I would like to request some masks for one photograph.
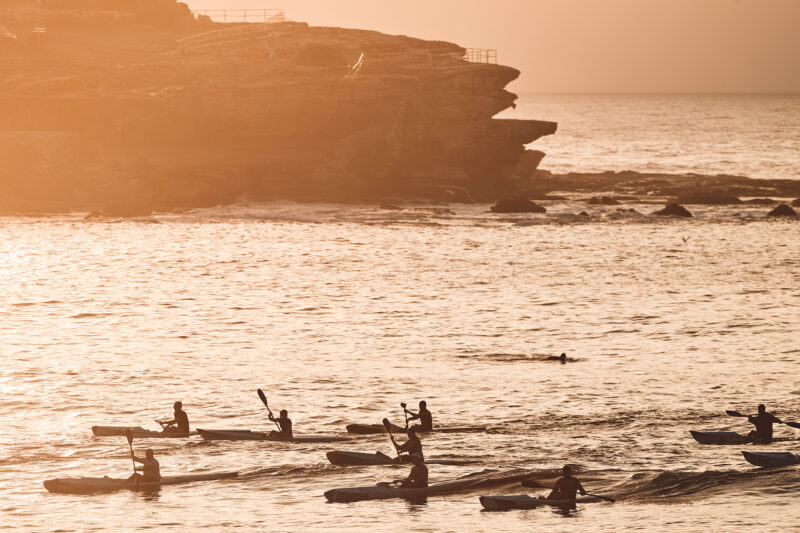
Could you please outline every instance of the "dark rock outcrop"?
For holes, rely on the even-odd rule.
[[[770,198],[755,198],[747,200],[741,202],[745,204],[758,205],[773,205],[778,203],[778,201]]]
[[[195,20],[186,5],[172,0],[47,0],[38,20],[35,0],[9,0],[0,5],[0,24],[19,37],[18,45],[2,48],[0,67],[0,141],[12,137],[14,146],[0,142],[0,210],[14,201],[29,208],[60,206],[65,209],[99,210],[110,203],[130,198],[131,205],[150,202],[155,208],[223,204],[244,196],[253,201],[271,200],[384,202],[391,198],[462,202],[519,194],[520,181],[529,180],[544,154],[524,149],[533,141],[556,130],[554,122],[492,118],[517,100],[505,87],[521,74],[509,66],[464,61],[465,49],[455,44],[353,29],[312,27],[302,23],[220,24]],[[41,23],[48,27],[40,54],[33,28]],[[114,184],[139,181],[122,195]]]
[[[722,191],[696,191],[698,192],[687,193],[680,195],[677,200],[678,204],[715,205],[732,205],[741,204],[742,202],[738,197]]]
[[[495,213],[546,213],[546,209],[532,202],[528,198],[522,197],[502,199],[490,209]]]
[[[668,203],[664,209],[651,213],[656,216],[667,216],[689,218],[694,217],[687,209],[680,205],[676,203]]]
[[[774,218],[789,218],[796,219],[800,218],[797,212],[788,205],[784,204],[781,204],[767,214],[767,217]]]
[[[622,205],[619,201],[614,198],[606,196],[600,197],[593,197],[587,200],[588,205],[600,205],[613,206]]]

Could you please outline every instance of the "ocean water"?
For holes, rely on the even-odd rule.
[[[725,416],[726,408],[752,412],[761,401],[786,420],[800,420],[797,326],[800,321],[799,223],[764,220],[764,207],[696,208],[692,220],[659,220],[570,201],[547,202],[548,215],[493,215],[486,205],[451,206],[451,214],[424,207],[389,212],[370,206],[271,204],[208,209],[130,221],[84,222],[80,214],[33,218],[0,218],[0,418],[5,426],[0,444],[0,529],[28,531],[229,531],[234,530],[547,531],[784,531],[800,521],[800,469],[757,469],[744,462],[740,446],[701,446],[690,438],[689,429],[749,431],[745,421]],[[403,421],[399,405],[426,399],[438,424],[487,424],[487,433],[435,434],[424,438],[426,456],[472,459],[475,465],[430,467],[431,482],[467,477],[486,478],[475,490],[413,502],[396,500],[329,505],[322,492],[404,477],[408,467],[333,467],[324,452],[335,449],[392,453],[385,436],[361,437],[346,443],[296,445],[260,442],[134,441],[136,449],[154,448],[164,475],[239,470],[239,479],[166,487],[154,494],[126,492],[85,496],[49,494],[41,482],[58,477],[129,475],[131,467],[126,439],[92,437],[92,424],[157,426],[153,419],[170,416],[172,402],[181,399],[195,428],[271,429],[255,389],[264,388],[273,409],[288,409],[297,433],[343,434],[347,422]],[[574,464],[588,491],[615,495],[619,502],[584,505],[566,516],[555,509],[482,513],[479,495],[547,492],[521,488],[515,476],[525,472],[548,486],[564,463]],[[796,440],[761,449],[798,451]],[[623,207],[647,214],[654,206],[634,203]],[[571,357],[567,365],[547,360],[563,351]],[[775,435],[795,439],[795,431],[779,425]],[[587,221],[572,214],[585,208],[594,216]]]
[[[775,95],[701,94],[693,95],[657,94],[626,95],[604,94],[520,94],[517,108],[507,110],[500,117],[550,120],[559,122],[557,134],[537,140],[530,148],[543,150],[548,154],[541,167],[556,172],[594,172],[606,170],[652,172],[744,175],[755,178],[800,179],[800,95]]]

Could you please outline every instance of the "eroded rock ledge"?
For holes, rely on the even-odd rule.
[[[520,74],[511,67],[463,62],[464,50],[459,45],[349,29],[313,27],[300,23],[224,25],[194,19],[186,6],[171,0],[42,0],[43,11],[35,10],[35,0],[7,0],[0,8],[0,25],[19,38],[0,41],[0,204],[0,208],[38,210],[102,210],[111,205],[128,212],[229,203],[244,197],[256,201],[279,199],[346,202],[421,199],[464,201],[502,196],[514,190],[513,173],[530,174],[542,156],[532,151],[523,157],[525,145],[556,130],[553,122],[492,119],[494,115],[513,104],[517,97],[504,88]],[[47,33],[37,35],[32,29],[44,26]]]

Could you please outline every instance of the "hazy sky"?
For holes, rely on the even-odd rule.
[[[455,42],[466,47],[499,49],[500,62],[518,68],[524,73],[513,88],[518,91],[621,92],[800,92],[800,0],[351,0],[188,0],[191,8],[254,7],[283,7],[291,19],[317,25],[353,27]]]

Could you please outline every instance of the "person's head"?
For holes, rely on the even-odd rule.
[[[766,408],[764,404],[760,404],[759,406],[758,404],[758,413],[760,414],[764,414],[766,410]]]
[[[284,409],[280,411],[280,417],[283,418],[287,418],[288,416],[288,411]]]
[[[182,402],[180,401],[176,401],[173,406],[175,411],[180,411],[182,408]]]
[[[146,458],[149,459],[153,459],[154,457],[154,453],[152,449],[147,449],[146,452]]]
[[[566,360],[567,357],[566,353],[562,353],[560,356],[561,361],[562,360]]]
[[[563,475],[566,477],[570,477],[572,473],[572,470],[570,466],[569,465],[565,465],[562,469]]]
[[[407,433],[410,438],[413,438],[417,436],[417,426],[410,426],[412,427],[408,428]]]
[[[425,400],[419,402],[419,407],[422,411],[423,410],[427,408],[427,404]]]

